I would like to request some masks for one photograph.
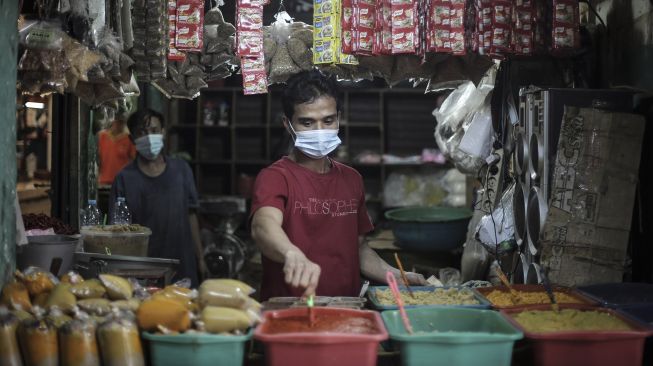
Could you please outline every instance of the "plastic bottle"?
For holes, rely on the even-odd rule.
[[[84,218],[80,221],[82,226],[89,226],[100,225],[102,220],[102,215],[97,205],[96,200],[88,200],[88,203],[86,207],[83,211],[82,218]]]
[[[118,197],[116,202],[114,206],[113,217],[113,224],[117,225],[120,224],[131,224],[131,216],[130,212],[128,208],[124,197]]]

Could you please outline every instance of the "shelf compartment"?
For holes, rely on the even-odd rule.
[[[239,130],[235,131],[235,139],[234,143],[235,149],[235,160],[266,160],[266,130],[258,130],[248,129],[246,130]]]
[[[378,93],[354,92],[350,92],[348,104],[349,107],[348,122],[350,126],[363,125],[374,125],[378,126],[381,115],[381,101]]]
[[[183,129],[173,129],[168,133],[167,138],[167,147],[168,153],[172,154],[187,153],[190,155],[191,159],[195,158],[196,133],[195,129],[181,128]]]
[[[170,116],[164,125],[168,129],[185,126],[191,127],[195,127],[197,123],[197,106],[196,101],[192,100],[178,99],[173,99],[169,106]]]
[[[212,164],[210,165],[200,165],[199,170],[199,190],[202,195],[222,195],[231,191],[231,168],[229,164]]]
[[[234,125],[238,126],[242,125],[253,126],[251,125],[265,126],[266,120],[267,96],[263,94],[264,95],[238,95],[236,98],[237,108],[235,109],[236,117]]]
[[[381,131],[377,130],[372,130],[368,128],[357,128],[353,126],[349,126],[349,131],[347,145],[350,160],[354,161],[357,156],[365,151],[369,151],[375,153],[382,154]]]
[[[202,91],[201,97],[199,98],[200,108],[200,118],[197,122],[200,126],[207,127],[226,127],[232,125],[233,97],[233,92],[228,90],[213,90],[209,91]]]
[[[437,147],[434,136],[436,121],[432,115],[432,111],[436,106],[436,101],[434,97],[429,95],[397,94],[386,94],[385,98],[386,104],[386,131],[385,140],[387,153],[403,156],[404,155],[420,155],[423,148],[433,148]]]
[[[209,129],[204,131],[200,134],[198,147],[199,159],[202,161],[211,161],[227,159],[231,159],[231,147],[230,143],[231,139],[231,131],[228,129]]]

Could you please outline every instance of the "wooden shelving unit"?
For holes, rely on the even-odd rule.
[[[199,192],[201,196],[241,194],[238,183],[240,175],[247,175],[253,179],[260,170],[287,153],[290,142],[281,122],[282,110],[280,89],[273,89],[266,95],[244,96],[240,88],[226,87],[206,90],[194,101],[174,100],[169,103],[168,144],[170,153],[185,153],[189,155]],[[361,89],[350,88],[342,90],[343,110],[339,134],[344,143],[334,154],[336,158],[354,167],[363,175],[369,202],[380,202],[386,176],[394,171],[421,169],[423,164],[358,163],[356,156],[367,151],[382,154],[386,153],[403,156],[420,154],[423,148],[435,148],[434,130],[435,120],[430,112],[435,108],[435,98],[416,89],[401,88],[391,89],[387,88]],[[223,102],[228,106],[227,126],[219,126],[217,113],[210,126],[205,123],[205,109],[209,104],[216,111]]]

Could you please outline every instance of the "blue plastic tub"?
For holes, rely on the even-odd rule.
[[[143,338],[149,341],[150,349],[150,357],[152,366],[177,366],[182,365],[205,366],[238,366],[243,364],[246,346],[252,337],[253,330],[250,330],[246,335],[224,335],[200,333],[188,333],[172,335],[163,335],[146,332],[142,334]]]
[[[446,287],[422,286],[410,286],[411,290],[414,292],[432,292],[438,289],[442,289],[446,290],[451,288],[459,290],[468,290],[478,302],[478,304],[471,304],[467,305],[461,304],[439,304],[417,305],[405,305],[405,308],[438,307],[458,307],[482,309],[489,309],[491,306],[490,302],[474,289],[459,286],[455,287],[454,286]],[[398,309],[397,305],[385,305],[380,302],[377,296],[377,291],[386,290],[390,288],[387,286],[371,286],[368,291],[368,297],[375,308],[379,310],[394,310]],[[400,285],[400,291],[404,291],[405,287]]]
[[[399,311],[383,311],[382,317],[391,338],[399,349],[403,366],[476,366],[481,365],[504,366],[510,366],[514,342],[522,338],[524,334],[513,326],[497,312],[489,310],[443,307],[438,308],[427,308],[407,309],[406,311],[414,331],[412,335],[407,333],[402,322]]]
[[[641,283],[609,283],[607,284],[601,284],[578,287],[579,291],[596,300],[603,306],[611,308],[621,308],[626,306],[639,305],[653,305],[653,284]]]

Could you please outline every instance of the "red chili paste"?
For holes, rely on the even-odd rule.
[[[375,324],[371,319],[333,314],[316,314],[312,323],[310,321],[308,316],[298,316],[279,318],[273,318],[268,320],[265,328],[267,334],[274,334],[296,332],[306,332],[310,333],[329,332],[356,334],[375,334],[379,332]]]

